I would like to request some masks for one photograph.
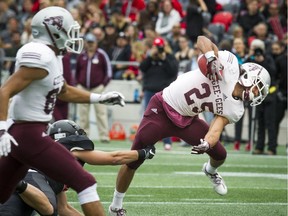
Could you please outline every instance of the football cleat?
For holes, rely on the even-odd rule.
[[[220,195],[226,195],[227,193],[227,188],[224,181],[217,171],[215,174],[211,174],[206,171],[206,167],[207,163],[204,163],[202,170],[208,178],[209,178],[213,185],[213,187],[216,193],[218,193]]]
[[[126,216],[126,210],[122,208],[120,209],[112,209],[111,205],[110,207],[109,205],[109,215],[112,216]]]

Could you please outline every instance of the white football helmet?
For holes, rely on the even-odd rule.
[[[265,68],[258,64],[254,63],[244,63],[241,67],[242,73],[243,73],[239,78],[238,82],[243,86],[245,87],[245,89],[242,94],[242,100],[245,101],[251,101],[251,106],[255,106],[260,104],[265,99],[269,92],[269,88],[271,83],[271,79],[269,74],[268,72]],[[259,94],[255,96],[252,91],[256,86],[258,89]]]
[[[76,53],[78,54],[82,52],[83,46],[83,40],[80,36],[80,25],[75,21],[70,13],[65,9],[60,7],[52,6],[43,9],[36,13],[32,20],[31,24],[32,30],[32,34],[35,39],[44,43],[52,45],[58,49],[62,52],[68,50],[66,51]]]

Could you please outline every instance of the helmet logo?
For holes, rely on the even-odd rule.
[[[49,17],[44,19],[44,23],[48,25],[56,26],[57,29],[60,30],[62,29],[63,23],[63,16],[56,16],[54,17]]]

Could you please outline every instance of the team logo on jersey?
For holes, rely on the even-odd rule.
[[[153,108],[150,110],[156,114],[158,114],[158,112],[157,108]]]
[[[45,19],[44,18],[44,23],[48,25],[56,26],[58,30],[61,30],[63,25],[63,16],[56,16],[54,17],[49,17]]]
[[[223,100],[224,102],[227,98],[227,97],[223,92]]]

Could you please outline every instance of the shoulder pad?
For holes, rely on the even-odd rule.
[[[40,43],[31,42],[21,47],[17,53],[16,59],[19,63],[21,65],[27,65],[31,66],[40,67],[44,66],[50,62],[55,54],[47,45]]]
[[[94,143],[85,135],[72,135],[58,140],[58,142],[65,146],[69,151],[78,150],[88,150],[90,151],[94,150]]]

